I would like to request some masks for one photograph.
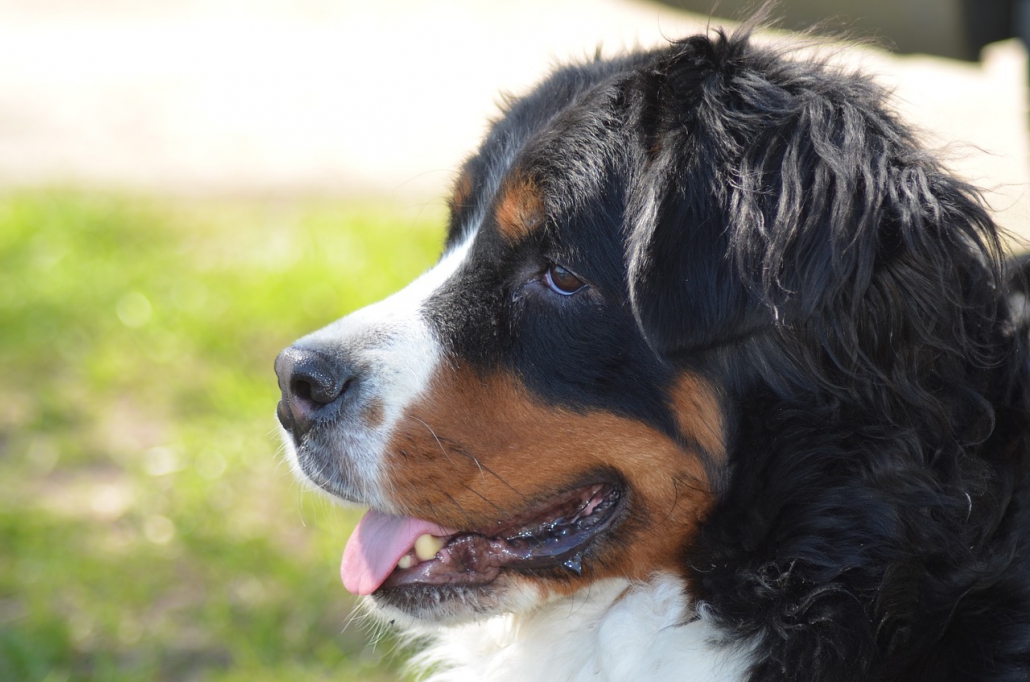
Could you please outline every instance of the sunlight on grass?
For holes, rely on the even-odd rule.
[[[291,340],[402,286],[434,261],[442,241],[443,211],[435,206],[408,211],[340,202],[234,203],[170,201],[53,191],[0,196],[0,548],[0,680],[385,680],[397,677],[389,639],[369,648],[365,626],[351,623],[353,603],[339,584],[338,565],[345,538],[357,516],[301,489],[282,461],[273,413],[277,392],[271,361]]]

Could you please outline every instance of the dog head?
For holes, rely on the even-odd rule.
[[[447,244],[438,264],[403,290],[295,342],[275,362],[283,396],[277,411],[299,474],[334,496],[371,507],[344,552],[344,582],[390,612],[419,620],[458,621],[486,612],[517,610],[605,579],[645,580],[658,571],[696,582],[698,544],[730,500],[763,495],[753,476],[765,454],[748,411],[759,399],[813,415],[831,429],[844,416],[877,424],[891,414],[906,431],[950,443],[982,424],[980,403],[963,400],[977,352],[988,353],[998,311],[995,236],[971,191],[942,172],[886,109],[880,91],[862,79],[751,47],[746,35],[695,37],[659,51],[561,68],[529,94],[512,102],[454,184]],[[961,406],[972,406],[960,424],[953,417]]]

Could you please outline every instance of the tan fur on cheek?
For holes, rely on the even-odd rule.
[[[491,525],[562,492],[615,472],[626,482],[628,514],[616,530],[619,551],[603,551],[588,567],[583,579],[619,576],[645,580],[655,569],[675,567],[681,548],[690,541],[713,502],[704,458],[722,458],[717,401],[701,380],[680,381],[674,401],[698,412],[698,421],[681,418],[685,438],[709,451],[706,455],[681,445],[664,433],[638,421],[605,412],[572,412],[541,403],[513,378],[502,373],[484,377],[462,369],[436,375],[426,398],[408,410],[388,446],[390,495],[406,514],[430,519],[444,525],[465,530],[488,530]]]
[[[703,380],[693,374],[683,374],[676,382],[671,392],[672,402],[680,433],[695,440],[704,451],[720,463],[725,460],[725,436],[722,410],[715,394]]]

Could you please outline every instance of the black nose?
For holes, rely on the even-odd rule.
[[[294,347],[284,349],[275,360],[275,368],[282,397],[277,408],[277,415],[281,423],[298,440],[308,432],[318,417],[344,395],[355,379],[348,364],[332,357],[321,351]]]

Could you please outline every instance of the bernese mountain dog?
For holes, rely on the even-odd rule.
[[[712,31],[658,49],[561,67],[529,93],[509,102],[453,185],[447,241],[438,264],[401,291],[296,341],[275,360],[282,396],[277,412],[298,475],[334,497],[369,507],[343,552],[342,581],[382,619],[427,643],[416,662],[432,680],[953,681],[1030,679],[1030,517],[1026,300],[1005,263],[998,232],[975,189],[955,178],[921,145],[872,82],[821,60],[754,43],[746,30]]]

